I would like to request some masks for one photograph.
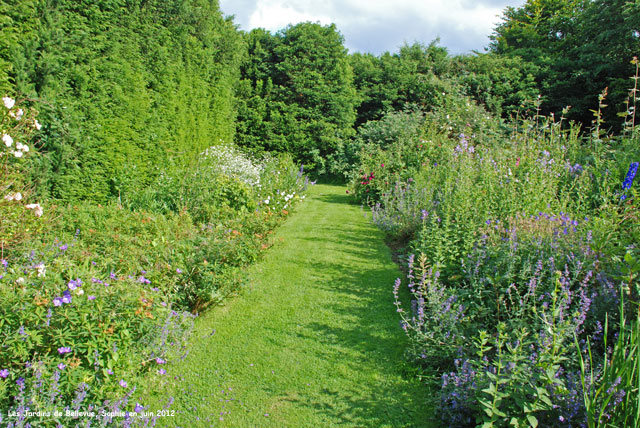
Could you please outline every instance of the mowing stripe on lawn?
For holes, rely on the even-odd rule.
[[[160,418],[159,426],[213,427],[421,427],[430,426],[429,390],[409,375],[403,374],[403,352],[406,345],[393,304],[392,288],[394,281],[400,274],[380,233],[364,216],[360,207],[349,203],[344,187],[317,185],[311,187],[308,198],[276,233],[278,244],[268,251],[260,262],[250,268],[250,285],[241,296],[207,312],[197,320],[194,342],[188,357],[170,367],[168,374],[181,379],[177,386],[153,393],[158,403],[172,395],[177,416]]]

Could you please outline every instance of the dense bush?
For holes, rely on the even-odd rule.
[[[174,164],[179,168],[185,166],[219,138],[231,141],[235,127],[233,92],[242,51],[241,36],[230,21],[223,18],[216,2],[203,0],[147,1],[102,0],[91,2],[79,2],[75,1],[2,2],[3,19],[10,20],[11,37],[1,41],[10,45],[6,50],[0,48],[0,58],[11,63],[9,77],[16,90],[37,101],[43,128],[40,141],[42,155],[31,170],[39,194],[67,201],[86,199],[102,202],[150,183],[159,172],[154,166]],[[29,29],[18,36],[12,30]]]

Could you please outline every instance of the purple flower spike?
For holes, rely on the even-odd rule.
[[[638,162],[634,162],[630,164],[627,174],[623,182],[622,186],[623,190],[627,190],[627,189],[631,188],[637,172],[639,164]],[[628,195],[624,194],[621,196],[621,200],[625,200],[627,196]]]

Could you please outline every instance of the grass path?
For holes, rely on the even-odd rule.
[[[427,406],[429,390],[408,375],[403,376],[403,352],[405,343],[392,302],[392,284],[399,273],[380,234],[362,214],[360,207],[349,204],[344,187],[317,185],[310,189],[308,198],[276,233],[280,240],[250,272],[251,286],[239,297],[230,300],[226,306],[213,309],[198,319],[195,336],[198,337],[186,359],[170,368],[170,375],[183,377],[176,388],[156,392],[156,399],[174,396],[173,409],[179,409],[177,416],[160,419],[159,426],[204,427],[376,427],[426,427],[431,413]]]

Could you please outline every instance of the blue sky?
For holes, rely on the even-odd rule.
[[[379,54],[385,51],[395,52],[405,42],[410,44],[416,41],[428,43],[439,37],[441,46],[446,46],[451,54],[469,53],[474,50],[482,52],[489,43],[489,36],[507,6],[521,6],[526,0],[323,0],[319,1],[303,0],[220,0],[220,7],[225,15],[235,15],[234,21],[240,29],[248,31],[254,28],[265,28],[274,32],[288,25],[306,21],[319,22],[323,24],[335,23],[345,38],[345,44],[350,52],[368,52]]]

